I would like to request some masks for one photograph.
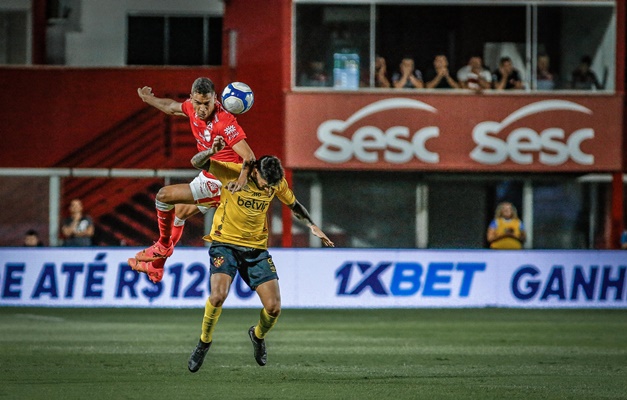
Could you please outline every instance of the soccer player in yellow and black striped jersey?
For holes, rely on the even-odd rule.
[[[295,216],[307,225],[315,236],[319,237],[326,246],[334,247],[333,243],[320,228],[314,224],[307,210],[298,202],[284,177],[284,172],[279,159],[273,156],[264,156],[254,162],[248,176],[248,182],[238,191],[223,190],[219,205],[214,215],[211,233],[203,238],[212,242],[209,252],[211,275],[210,279],[211,293],[206,302],[201,337],[188,362],[188,369],[192,372],[198,371],[212,342],[212,336],[217,322],[222,310],[222,306],[228,295],[230,286],[237,272],[250,288],[256,291],[263,306],[258,324],[250,327],[248,333],[253,345],[253,354],[257,363],[262,366],[268,362],[264,337],[275,324],[281,311],[281,303],[277,272],[267,249],[268,236],[267,215],[272,199],[276,197],[290,208]],[[192,165],[199,169],[207,170],[219,179],[225,188],[229,181],[237,179],[242,168],[242,164],[209,160],[212,154],[220,150],[223,144],[217,137],[211,149],[196,154],[192,159]]]

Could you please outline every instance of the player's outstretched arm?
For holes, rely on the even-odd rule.
[[[165,98],[161,98],[155,97],[152,92],[152,88],[145,86],[145,87],[137,89],[138,95],[143,101],[151,106],[156,108],[165,113],[170,115],[185,116],[187,115],[182,112],[182,103],[176,101],[171,99]]]
[[[320,228],[314,224],[306,208],[300,203],[296,200],[290,207],[294,215],[301,221],[310,228],[311,232],[317,237],[321,239],[324,245],[330,247],[334,247],[334,244]]]

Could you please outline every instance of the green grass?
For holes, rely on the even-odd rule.
[[[627,310],[421,309],[381,310],[284,310],[275,329],[268,336],[268,366],[258,367],[254,360],[246,329],[258,320],[258,309],[224,309],[217,327],[213,345],[201,370],[194,375],[187,371],[187,360],[199,337],[203,309],[92,309],[11,308],[0,308],[0,399],[388,399],[627,399]]]

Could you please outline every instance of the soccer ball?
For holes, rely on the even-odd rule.
[[[224,108],[233,114],[242,114],[250,110],[254,102],[254,94],[251,88],[247,84],[240,82],[232,82],[226,86],[221,95],[221,101]]]

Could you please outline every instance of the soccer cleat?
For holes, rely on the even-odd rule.
[[[255,326],[252,326],[248,331],[251,341],[253,345],[253,354],[256,361],[260,366],[266,365],[267,361],[267,354],[266,347],[264,339],[258,339],[255,334]]]
[[[139,261],[134,258],[129,258],[127,262],[130,267],[134,270],[138,272],[146,273],[151,281],[154,283],[157,283],[161,281],[164,273],[164,267],[156,268],[151,262]]]
[[[149,247],[141,251],[136,254],[135,259],[139,261],[151,262],[161,258],[166,258],[172,255],[174,248],[173,244],[167,247],[162,245],[158,242]]]
[[[198,344],[190,356],[188,363],[188,368],[190,372],[194,373],[198,371],[202,365],[205,357],[212,343],[213,342],[205,343],[201,341],[203,340],[199,340]]]

